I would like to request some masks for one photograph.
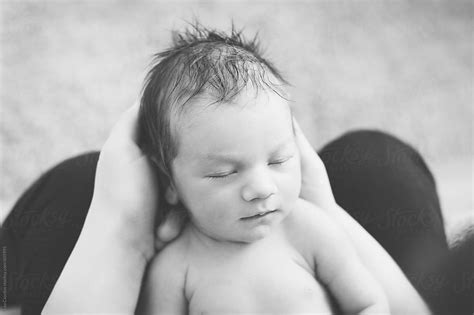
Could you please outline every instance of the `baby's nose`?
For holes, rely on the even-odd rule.
[[[251,180],[243,187],[242,192],[242,196],[245,201],[251,201],[257,199],[265,199],[277,192],[277,187],[270,175],[260,173],[253,176]]]

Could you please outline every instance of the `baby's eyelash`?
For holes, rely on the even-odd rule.
[[[208,179],[213,180],[220,179],[224,179],[230,176],[231,175],[237,173],[235,172],[232,172],[228,173],[217,174],[206,176]]]
[[[231,176],[232,175],[237,173],[237,171],[233,171],[231,172],[225,172],[213,174],[211,175],[207,175],[206,178],[210,180],[222,180],[227,178]],[[278,166],[282,165],[291,159],[294,156],[290,156],[288,157],[282,158],[268,163],[268,165],[272,166]]]
[[[274,161],[269,163],[269,165],[279,165],[283,164],[293,157],[294,156],[289,156],[291,157],[288,157]]]

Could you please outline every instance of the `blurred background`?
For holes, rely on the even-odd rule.
[[[386,131],[413,145],[423,155],[436,178],[447,229],[451,236],[473,218],[472,184],[473,166],[473,1],[451,1],[224,1],[4,1],[0,2],[1,13],[0,30],[1,177],[0,204],[3,218],[17,198],[42,172],[64,159],[83,152],[100,149],[114,123],[121,113],[136,100],[153,54],[169,47],[172,29],[180,30],[196,18],[208,27],[229,30],[232,20],[249,38],[258,31],[265,56],[275,63],[293,85],[292,92],[295,115],[315,149],[347,131],[359,128],[372,128]]]

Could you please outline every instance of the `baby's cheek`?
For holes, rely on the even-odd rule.
[[[296,179],[291,181],[292,182],[287,182],[287,183],[281,192],[281,196],[283,204],[287,207],[292,208],[299,198],[301,187],[300,180],[299,182],[296,177]]]
[[[206,202],[202,210],[206,212],[206,216],[211,220],[215,222],[223,222],[226,218],[231,212],[231,206],[236,204],[235,198],[231,198],[226,192],[221,192],[206,196],[203,196],[203,199],[207,197]]]

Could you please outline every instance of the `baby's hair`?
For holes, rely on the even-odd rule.
[[[178,140],[170,120],[178,118],[185,109],[190,100],[198,96],[204,95],[215,102],[211,104],[230,102],[246,87],[252,87],[255,91],[270,90],[285,98],[285,93],[282,87],[289,85],[277,69],[267,60],[263,58],[259,46],[257,35],[249,42],[242,36],[242,30],[236,30],[233,23],[230,34],[203,27],[199,22],[195,22],[182,32],[173,31],[172,47],[156,54],[153,60],[153,65],[146,78],[142,94],[139,117],[140,135],[140,147],[153,162],[157,168],[161,193],[172,178],[171,169],[171,164],[178,152]]]

